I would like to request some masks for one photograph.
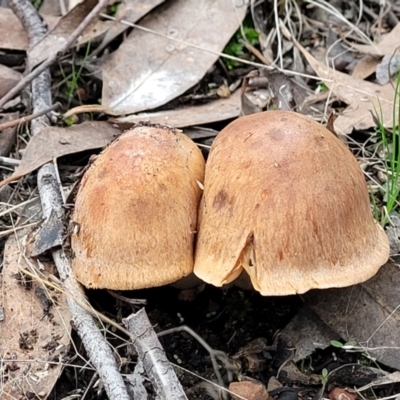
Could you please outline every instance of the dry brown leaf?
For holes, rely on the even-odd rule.
[[[399,48],[400,22],[392,30],[389,34],[388,34],[377,44],[373,46],[371,45],[365,45],[351,44],[352,47],[365,54],[376,56],[393,55]]]
[[[149,113],[141,113],[125,117],[118,118],[114,119],[119,122],[123,122],[132,123],[142,121],[147,121],[154,123],[167,124],[179,128],[190,126],[206,124],[238,117],[240,113],[240,90],[238,90],[229,97],[212,101],[202,105],[188,107]]]
[[[280,334],[280,339],[285,344],[287,348],[295,348],[296,350],[292,360],[295,362],[305,359],[318,349],[324,349],[330,346],[332,340],[337,340],[341,337],[325,324],[320,319],[307,305],[304,305],[295,316],[283,330]]]
[[[351,76],[354,78],[363,80],[364,79],[375,73],[376,69],[377,66],[379,62],[379,58],[374,57],[369,55],[367,55],[360,59],[351,73]]]
[[[40,14],[56,16],[56,17],[60,17],[62,14],[61,5],[59,1],[49,0],[43,0],[40,5],[39,10]]]
[[[21,78],[21,74],[19,72],[15,71],[12,69],[0,64],[0,99],[5,94],[14,86],[18,83]]]
[[[86,0],[78,5],[66,15],[62,17],[54,28],[39,42],[31,49],[29,50],[30,68],[32,69],[43,61],[55,54],[65,45],[73,31],[81,24],[83,20],[97,3],[97,0]]]
[[[50,127],[43,130],[31,139],[26,149],[20,164],[12,175],[8,178],[0,182],[1,187],[37,169],[54,158],[87,150],[101,148],[105,146],[122,132],[106,122],[86,122],[68,128]]]
[[[4,49],[15,50],[26,50],[28,47],[28,39],[26,33],[23,28],[19,20],[10,9],[0,7],[0,48]],[[43,16],[44,19],[50,30],[54,26],[59,18],[54,17],[50,16]]]
[[[218,59],[218,55],[141,30],[135,28],[103,68],[103,104],[109,114],[116,115],[134,113],[155,108],[164,104],[183,93],[197,83],[214,63]],[[238,28],[246,13],[246,7],[243,2],[241,7],[235,7],[235,2],[231,0],[177,0],[165,3],[143,20],[142,26],[178,40],[193,44],[213,52],[220,52]]]
[[[331,91],[343,101],[349,105],[343,113],[339,115],[334,124],[336,132],[340,134],[347,134],[351,133],[353,129],[367,129],[376,125],[373,116],[377,111],[385,127],[392,127],[393,123],[393,102],[395,94],[394,87],[390,84],[383,86],[351,77],[347,74],[336,71],[316,60],[313,56],[297,43],[298,47],[318,76],[322,78]]]
[[[317,291],[312,291],[304,296],[309,306],[322,320],[326,324],[346,341],[354,340],[364,346],[366,353],[376,358],[381,363],[396,369],[400,369],[400,337],[398,333],[400,329],[400,295],[399,286],[400,274],[398,265],[390,262],[383,266],[375,277],[362,284],[346,288]]]
[[[42,289],[46,294],[46,287],[39,282],[25,275],[25,280],[19,273],[21,268],[31,271],[40,270],[39,275],[46,278],[49,274],[54,274],[54,267],[52,263],[43,263],[39,266],[36,260],[25,256],[23,239],[28,236],[20,234],[21,241],[14,236],[10,236],[5,246],[1,288],[4,311],[4,319],[0,323],[0,330],[1,344],[0,348],[1,370],[0,398],[22,399],[27,397],[29,391],[36,398],[43,398],[47,397],[57,380],[63,368],[63,358],[68,353],[70,338],[70,316],[64,295],[53,290],[49,290],[46,295],[52,299],[54,303],[46,314],[41,301],[36,292]],[[29,286],[24,288],[24,282]]]
[[[15,142],[16,138],[17,131],[17,127],[11,127],[4,130],[0,132],[0,156],[8,156]],[[0,114],[0,124],[15,120],[19,117],[19,113],[14,113]]]
[[[0,8],[0,48],[4,49],[15,50],[26,50],[28,46],[28,39],[26,34],[21,24],[18,19],[15,15],[10,9],[6,8]]]
[[[127,21],[132,23],[136,22],[158,5],[162,4],[166,0],[142,0],[138,2],[134,0],[127,0],[119,4],[118,10],[115,16],[116,20],[112,22],[110,28],[105,35],[100,45],[96,48],[95,53],[98,54],[109,43],[115,38],[129,28],[129,25],[118,22],[122,20]],[[102,22],[111,22],[109,21],[99,21]]]

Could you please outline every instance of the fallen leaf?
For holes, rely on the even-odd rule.
[[[101,51],[114,39],[130,27],[128,24],[120,23],[121,20],[127,21],[132,23],[136,22],[148,13],[154,8],[162,3],[166,0],[142,0],[138,2],[133,0],[127,0],[119,4],[117,12],[115,16],[116,20],[112,22],[102,41],[93,54],[97,54]],[[98,21],[101,22],[107,22],[105,21]]]
[[[25,152],[20,164],[12,175],[8,178],[0,182],[1,187],[37,169],[54,158],[87,150],[101,148],[105,146],[122,132],[106,122],[86,122],[68,128],[50,127],[46,128],[32,137],[26,148]]]
[[[148,121],[151,123],[167,124],[179,128],[190,126],[199,125],[235,118],[239,116],[241,107],[240,102],[240,89],[227,98],[224,98],[209,102],[202,105],[179,108],[172,110],[168,110],[149,113],[141,113],[124,117],[115,118],[115,121],[123,123],[133,123],[141,121]]]
[[[1,377],[0,398],[26,398],[26,392],[43,393],[45,398],[49,395],[63,368],[63,360],[69,350],[70,334],[71,329],[69,312],[64,294],[53,291],[46,292],[44,285],[28,276],[20,275],[20,268],[31,271],[40,270],[39,275],[45,278],[50,274],[54,274],[54,267],[52,263],[42,263],[39,268],[37,261],[26,256],[24,251],[25,247],[22,238],[27,236],[20,233],[18,239],[14,236],[10,236],[6,242],[2,275],[2,298],[4,310],[4,319],[0,323],[0,329],[1,345],[0,350],[1,366]],[[47,313],[41,299],[45,300],[50,296],[53,303]],[[40,298],[37,294],[46,296]]]
[[[8,8],[0,8],[0,48],[4,49],[15,50],[26,50],[28,46],[28,39],[26,34],[20,22],[13,12]]]
[[[40,5],[39,10],[40,14],[47,15],[55,16],[56,17],[60,17],[62,14],[60,2],[51,0],[43,0]]]
[[[376,386],[385,385],[396,383],[400,383],[400,374],[399,370],[394,372],[386,375],[387,376],[380,377],[365,385],[359,388],[358,387],[358,391],[364,391]]]
[[[312,311],[305,304],[290,322],[283,330],[280,335],[280,339],[285,344],[287,348],[295,348],[296,350],[293,356],[293,361],[297,362],[304,359],[314,353],[316,349],[325,349],[331,345],[331,341],[339,339],[339,335],[331,329]]]
[[[17,127],[12,127],[4,130],[0,132],[0,156],[8,156],[16,140]],[[0,114],[0,124],[8,122],[16,119],[19,117],[19,113],[14,113]]]
[[[22,76],[19,72],[15,71],[12,69],[0,64],[0,98],[4,96],[8,91],[18,83]]]
[[[383,364],[400,370],[400,337],[398,333],[400,329],[400,292],[398,286],[400,271],[396,264],[390,262],[381,268],[377,275],[366,282],[362,284],[346,288],[316,291],[312,291],[306,294],[305,298],[309,306],[322,320],[326,324],[346,341],[354,340],[361,345],[365,353],[375,358]]]
[[[55,27],[40,41],[33,47],[29,51],[30,68],[31,70],[36,66],[45,60],[58,53],[61,48],[66,44],[71,34],[82,22],[87,15],[98,2],[95,0],[86,0],[78,5],[67,14],[60,19]]]
[[[318,76],[322,78],[331,91],[343,101],[349,105],[337,118],[334,125],[336,131],[340,134],[347,134],[351,133],[353,129],[364,130],[376,126],[373,115],[377,112],[385,127],[389,128],[393,126],[393,102],[395,94],[395,89],[390,83],[384,86],[361,80],[340,72],[333,70],[315,59],[313,56],[297,43],[299,49],[307,60]]]
[[[11,10],[12,9],[0,7],[0,49],[17,50],[26,50],[28,47],[28,39],[26,33],[23,28],[19,20]],[[55,25],[59,18],[50,16],[42,16],[49,27],[49,29]]]
[[[393,55],[397,50],[398,52],[400,29],[400,22],[392,30],[392,31],[383,38],[378,44],[374,45],[365,45],[351,44],[352,47],[365,54],[376,56]]]
[[[232,0],[177,0],[162,5],[142,21],[141,26],[160,33],[156,34],[137,29],[134,29],[103,69],[103,104],[109,114],[116,115],[134,113],[158,107],[177,97],[196,84],[206,73],[219,57],[215,52],[220,52],[238,28],[246,13],[246,6],[236,7]],[[176,42],[160,35],[164,35],[182,42]],[[202,48],[192,47],[189,43]]]
[[[379,58],[373,56],[367,55],[360,59],[351,73],[351,76],[354,78],[363,80],[364,79],[375,73],[376,68],[379,62]]]

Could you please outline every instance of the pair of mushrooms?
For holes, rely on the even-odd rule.
[[[314,288],[343,287],[364,281],[373,276],[388,259],[389,247],[385,233],[372,217],[366,183],[356,159],[341,141],[323,126],[300,114],[284,111],[268,111],[239,118],[222,130],[213,143],[206,167],[201,153],[195,144],[185,135],[165,127],[137,127],[122,135],[97,158],[84,177],[77,196],[73,220],[80,228],[72,235],[73,267],[78,280],[89,288],[134,289],[164,285],[188,275],[192,272],[206,282],[219,286],[232,282],[245,270],[255,288],[263,295],[285,295],[305,292]],[[196,232],[197,238],[195,254],[193,245]],[[204,178],[204,194],[200,189]]]

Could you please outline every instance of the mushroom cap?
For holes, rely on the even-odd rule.
[[[201,195],[201,190],[198,183],[204,180],[204,158],[194,142],[186,136],[169,128],[141,126],[124,133],[98,156],[83,177],[76,199],[76,204],[72,219],[77,228],[71,237],[71,244],[74,255],[72,266],[77,279],[88,288],[104,288],[126,290],[158,286],[173,282],[193,272],[193,243],[197,220],[197,210]]]
[[[200,206],[198,234],[194,270],[195,274],[204,281],[219,286],[233,281],[244,269],[249,274],[254,288],[264,295],[285,295],[305,292],[314,288],[344,287],[364,281],[372,277],[387,260],[389,255],[389,244],[385,233],[372,217],[367,186],[362,172],[355,158],[346,146],[333,134],[315,121],[294,112],[282,111],[268,111],[239,118],[222,130],[213,143],[206,167],[203,199]]]

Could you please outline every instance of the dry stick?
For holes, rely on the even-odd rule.
[[[81,306],[73,299],[76,298],[80,303],[85,303],[85,297],[81,285],[76,281],[71,267],[70,258],[62,248],[52,250],[52,255],[62,282],[67,292],[73,296],[67,296],[67,301],[71,314],[71,318],[75,329],[81,338],[92,364],[98,373],[104,385],[105,390],[109,399],[130,400],[122,378],[118,370],[118,366],[110,347],[101,333],[92,316]],[[39,170],[38,177],[38,184],[41,201],[45,219],[49,218],[54,209],[57,209],[61,203],[61,196],[58,187],[54,165],[48,163]]]
[[[44,38],[47,32],[47,28],[30,1],[22,0],[8,0],[9,5],[13,12],[20,20],[29,38],[29,50]],[[36,76],[34,80],[31,83],[31,91],[33,111],[35,113],[40,112],[52,106],[51,91],[51,79],[50,70],[46,69]],[[45,114],[31,121],[31,130],[34,135],[49,124],[49,119]],[[28,73],[31,69],[30,60],[28,51],[27,64],[26,70]]]
[[[61,55],[65,53],[72,45],[77,39],[83,31],[89,24],[100,12],[107,4],[107,0],[99,0],[98,3],[84,19],[80,25],[75,29],[69,37],[67,41],[60,49],[57,53],[52,55],[45,61],[38,66],[31,72],[27,75],[15,86],[0,99],[0,109],[11,99],[16,95],[29,83],[42,72],[51,66],[57,59]],[[9,0],[10,4],[12,2]]]
[[[122,320],[126,327],[134,336],[138,338],[134,343],[139,359],[143,362],[143,366],[156,391],[157,394],[161,399],[188,400],[183,390],[172,366],[168,360],[155,332],[143,307],[136,314],[132,314],[127,318]],[[137,345],[138,340],[143,342]],[[141,345],[145,342],[145,346]]]
[[[36,113],[30,114],[32,115],[22,117],[2,124],[0,124],[0,131],[29,122],[50,112],[55,110],[61,106],[61,103],[57,103],[52,106]]]
[[[115,400],[129,400],[125,385],[110,347],[101,333],[91,315],[72,298],[68,296],[67,301],[71,314],[71,318],[76,330],[81,338],[90,359],[102,380],[108,398]],[[63,202],[55,168],[51,162],[41,168],[38,173],[38,186],[41,199],[44,218],[48,220],[55,210],[61,210]],[[37,43],[46,33],[41,20],[36,11],[28,0],[9,0],[10,6],[21,21],[30,39],[31,44]],[[32,79],[32,98],[35,112],[41,112],[51,106],[50,74],[45,62],[39,68],[29,75],[31,79],[25,81],[24,85]],[[85,297],[81,287],[76,280],[72,271],[69,258],[62,248],[56,248],[51,252],[59,274],[64,283],[66,290],[78,300],[84,302]],[[69,45],[73,43],[78,35],[91,20],[100,10],[107,0],[101,0],[95,8],[88,15],[80,26],[74,32],[69,41],[62,51],[66,51]],[[32,133],[36,134],[48,124],[47,116],[32,121]],[[4,97],[2,101],[8,101]]]

